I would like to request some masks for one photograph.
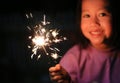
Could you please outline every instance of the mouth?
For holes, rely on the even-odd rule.
[[[91,35],[94,37],[98,37],[102,35],[103,33],[103,31],[99,30],[95,30],[97,31],[91,31],[90,34]]]

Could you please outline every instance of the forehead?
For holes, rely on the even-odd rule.
[[[107,2],[110,0],[81,0],[83,1],[87,1],[94,2],[98,1]]]
[[[91,8],[104,8],[108,6],[109,5],[108,0],[82,0],[82,9]]]
[[[82,4],[86,3],[87,4],[98,5],[98,4],[103,5],[108,5],[109,4],[108,0],[82,0]]]

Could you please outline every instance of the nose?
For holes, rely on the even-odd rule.
[[[93,26],[99,26],[100,24],[100,22],[97,16],[93,17],[92,17],[90,21],[90,25]]]

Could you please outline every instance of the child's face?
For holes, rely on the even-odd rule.
[[[81,22],[81,29],[84,36],[88,39],[89,39],[89,40],[93,46],[97,46],[98,48],[104,46],[105,46],[104,43],[105,40],[109,38],[110,38],[112,29],[112,24],[111,20],[112,20],[110,12],[107,10],[108,2],[107,4],[106,0],[83,0],[82,3],[82,7]]]

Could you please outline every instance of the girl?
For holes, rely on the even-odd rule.
[[[119,13],[116,10],[117,4],[114,5],[114,2],[111,0],[83,0],[79,2],[78,12],[80,17],[77,17],[81,20],[79,20],[80,32],[80,43],[72,47],[63,57],[60,62],[60,63],[53,67],[51,67],[49,68],[50,76],[51,80],[56,82],[59,83],[119,83],[120,81],[120,71],[119,73],[120,67],[120,58],[119,39],[118,34],[120,33],[119,30],[119,21],[118,23],[119,16],[118,18]]]

